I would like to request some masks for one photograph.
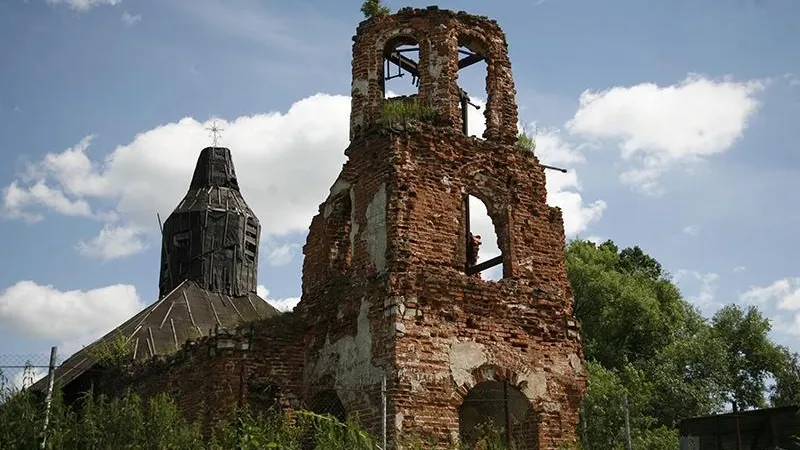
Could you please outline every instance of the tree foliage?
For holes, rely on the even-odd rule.
[[[582,321],[585,358],[588,362],[589,390],[584,402],[583,430],[590,448],[623,449],[624,397],[628,399],[632,439],[635,448],[677,448],[676,425],[681,419],[720,412],[734,402],[742,409],[776,405],[797,404],[800,399],[800,358],[769,339],[770,323],[755,307],[744,309],[734,304],[723,307],[710,319],[704,318],[682,295],[658,261],[638,247],[619,249],[611,240],[600,244],[577,240],[569,244],[566,251],[568,274],[573,290],[575,315]],[[775,385],[769,388],[769,379],[774,379]]]
[[[387,7],[381,4],[380,0],[365,0],[362,4],[361,8],[361,12],[364,14],[365,18],[370,18],[376,16],[384,15],[390,13],[390,9]]]

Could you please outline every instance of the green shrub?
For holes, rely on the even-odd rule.
[[[365,18],[371,18],[371,17],[389,14],[391,12],[389,8],[381,4],[380,0],[367,0],[363,2],[361,8],[361,12],[364,14]]]
[[[118,368],[132,362],[133,352],[133,345],[129,338],[119,332],[109,339],[99,341],[86,349],[87,354],[98,362],[102,366],[108,368]]]

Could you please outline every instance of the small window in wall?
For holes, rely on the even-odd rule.
[[[496,281],[503,278],[504,255],[502,253],[498,236],[495,230],[495,226],[487,211],[486,205],[481,200],[474,196],[468,195],[465,200],[464,206],[466,229],[465,237],[466,243],[466,259],[465,270],[468,275],[480,276],[484,280]]]
[[[459,39],[457,84],[459,88],[459,107],[461,111],[463,134],[481,138],[486,127],[486,119],[483,113],[488,98],[487,89],[487,64],[484,55],[486,51],[482,43],[467,36],[461,36]]]
[[[383,62],[383,78],[382,78],[384,98],[390,98],[414,95],[418,94],[419,82],[419,45],[413,37],[401,36],[388,41],[384,49]]]
[[[175,248],[179,248],[188,246],[189,241],[190,237],[190,231],[183,231],[185,232],[178,233],[173,236],[173,245]]]

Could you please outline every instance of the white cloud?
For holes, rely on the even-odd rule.
[[[126,11],[127,12],[123,12],[121,16],[121,20],[124,24],[128,26],[132,26],[141,21],[142,17],[141,14],[132,14]]]
[[[3,190],[3,217],[13,219],[22,219],[29,222],[36,222],[43,219],[42,214],[24,210],[25,206],[39,205],[58,213],[69,216],[94,217],[89,204],[85,199],[70,199],[60,190],[46,185],[42,180],[25,187],[20,187],[17,181],[13,182]]]
[[[292,311],[297,304],[299,303],[300,299],[299,297],[290,297],[278,299],[272,298],[269,295],[269,290],[263,285],[257,285],[257,293],[259,296],[281,312],[285,312]]]
[[[564,174],[560,173],[548,174],[546,182],[548,204],[562,209],[566,237],[572,237],[583,231],[592,223],[600,219],[607,206],[606,201],[598,200],[586,205],[580,192],[581,188],[576,172],[574,170]]]
[[[281,266],[289,264],[299,253],[301,248],[301,244],[291,243],[285,243],[279,244],[268,238],[262,244],[262,252],[259,258],[271,266]]]
[[[800,77],[792,73],[787,73],[783,75],[783,77],[788,83],[789,87],[793,87],[800,86]]]
[[[699,75],[691,74],[679,84],[667,86],[645,83],[627,87],[615,87],[599,92],[586,91],[581,94],[579,109],[567,125],[569,131],[593,139],[606,139],[618,141],[622,159],[629,164],[620,177],[621,181],[648,193],[660,193],[659,177],[673,167],[699,161],[706,157],[728,151],[740,136],[760,105],[755,95],[765,88],[767,82],[759,81],[736,82],[730,79],[714,80]]]
[[[767,286],[753,287],[741,295],[741,299],[746,302],[751,303],[776,305],[778,309],[789,311],[800,311],[800,278],[787,278],[778,280]]]
[[[88,136],[75,146],[60,153],[49,154],[5,188],[3,209],[7,217],[36,220],[44,217],[36,208],[41,205],[56,213],[113,219],[120,217],[127,225],[109,228],[119,231],[138,228],[153,230],[153,214],[172,211],[186,192],[200,149],[210,144],[205,128],[210,124],[185,117],[180,121],[163,125],[137,135],[132,142],[118,147],[105,157],[90,158],[89,149],[93,136]],[[340,170],[345,158],[344,153],[348,140],[350,97],[319,94],[297,102],[285,113],[272,113],[241,117],[221,124],[225,131],[222,144],[231,148],[243,195],[258,216],[266,219],[261,227],[265,236],[277,236],[296,231],[304,231]],[[89,203],[94,204],[114,204],[115,215],[93,213]]]
[[[71,341],[90,342],[106,333],[144,308],[134,286],[128,285],[114,285],[87,291],[74,290],[70,291],[60,291],[50,285],[41,285],[31,281],[20,281],[0,293],[0,329],[9,330],[20,336],[34,338],[56,340],[62,342]]]
[[[108,222],[94,239],[77,244],[82,253],[112,259],[130,255],[144,248],[144,230],[150,230],[151,237],[157,238],[153,217],[155,212],[166,213],[173,210],[185,193],[200,149],[210,144],[206,128],[211,123],[185,118],[138,134],[130,143],[119,146],[106,156],[90,154],[93,135],[87,136],[76,145],[59,153],[50,153],[11,183],[4,191],[3,210],[7,217],[39,221],[44,215],[41,208],[62,214],[104,219]],[[231,148],[242,193],[257,215],[262,218],[262,237],[264,241],[293,232],[304,232],[346,159],[343,152],[348,142],[350,97],[318,94],[297,102],[285,113],[276,112],[240,117],[231,121],[218,121],[225,130],[222,144]],[[574,235],[599,218],[606,206],[602,200],[584,205],[576,172],[547,174],[548,203],[562,207],[567,235]],[[537,137],[537,153],[543,161],[555,164],[577,163],[583,160],[580,154],[563,141],[557,130],[546,130]],[[278,265],[288,262],[297,252],[297,244],[270,247],[265,256],[268,263]],[[483,114],[473,110],[469,117],[472,132],[481,135],[484,127]],[[114,211],[101,213],[93,212],[110,203]]]
[[[572,237],[585,230],[592,223],[600,219],[607,206],[606,201],[598,200],[586,205],[580,192],[581,188],[576,169],[565,167],[569,170],[566,174],[556,171],[546,170],[547,203],[553,206],[561,207],[563,215],[565,232],[568,237]],[[559,129],[553,128],[548,128],[535,132],[535,139],[536,143],[535,154],[541,163],[556,166],[569,166],[585,162],[581,153],[569,143],[563,139]]]
[[[47,3],[54,4],[66,4],[70,8],[77,11],[87,11],[92,8],[97,6],[106,5],[115,6],[121,3],[121,0],[47,0]]]
[[[675,277],[676,281],[682,288],[688,284],[696,288],[696,294],[687,297],[694,305],[703,310],[709,311],[712,307],[716,306],[715,297],[719,275],[715,273],[703,273],[696,271],[680,269],[676,272]]]
[[[121,226],[110,224],[106,224],[98,235],[87,241],[81,241],[76,246],[77,250],[83,255],[104,260],[110,260],[122,258],[138,253],[145,249],[147,245],[144,240],[144,230],[137,226]]]
[[[682,233],[683,233],[690,236],[697,236],[700,230],[698,226],[692,225],[688,225],[682,229]]]
[[[591,242],[596,245],[600,245],[607,241],[607,239],[600,236],[595,235],[591,235],[587,237],[583,240]]]
[[[746,267],[744,266],[736,266],[738,267],[734,267],[733,271],[734,273],[738,273],[742,272],[746,270]]]
[[[777,280],[769,285],[753,287],[741,295],[740,299],[744,302],[758,305],[760,309],[770,309],[777,308],[781,313],[772,314],[773,331],[790,336],[800,336],[800,278],[796,277]]]

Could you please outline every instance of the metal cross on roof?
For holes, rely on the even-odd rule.
[[[224,129],[218,126],[216,120],[213,120],[211,126],[205,129],[209,131],[209,135],[212,139],[212,146],[216,148],[218,143],[221,139],[221,133]]]

